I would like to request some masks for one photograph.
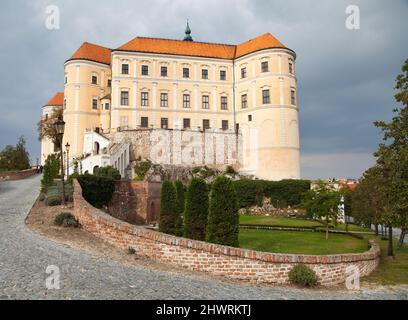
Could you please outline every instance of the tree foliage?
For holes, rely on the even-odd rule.
[[[28,169],[30,168],[29,154],[26,149],[26,141],[22,135],[15,146],[7,145],[0,153],[0,171],[12,171],[16,170],[16,171]]]
[[[239,218],[238,213],[238,204],[237,195],[231,179],[224,176],[219,176],[213,182],[210,194],[209,211],[206,232],[206,241],[213,243],[238,247]]]
[[[182,236],[183,234],[183,225],[185,206],[185,187],[181,181],[179,180],[178,180],[174,182],[176,190],[177,198],[177,210],[176,231],[176,235],[178,236]]]
[[[169,234],[176,234],[177,218],[178,214],[177,209],[178,211],[177,204],[177,192],[173,182],[169,181],[170,180],[165,180],[162,185],[161,192],[160,216],[159,221],[159,231]]]
[[[119,180],[121,179],[121,175],[118,169],[117,169],[112,166],[108,166],[104,167],[99,167],[95,168],[94,173],[94,175],[98,176],[111,178],[115,180]]]
[[[306,211],[308,215],[314,218],[320,219],[324,221],[326,225],[326,239],[328,239],[328,232],[330,221],[336,225],[339,214],[339,208],[341,193],[337,191],[329,184],[323,182],[319,182],[315,188],[307,192],[303,201],[302,206]]]
[[[53,154],[52,154],[47,157],[43,169],[43,174],[41,182],[41,192],[45,194],[47,192],[48,188],[52,186],[54,182],[54,180],[58,175],[60,171],[60,162],[59,155]]]
[[[113,195],[115,188],[115,180],[109,177],[97,176],[95,175],[86,174],[76,177],[81,186],[84,199],[92,205],[97,208],[102,208],[108,205]]]
[[[42,118],[37,124],[38,138],[40,141],[46,138],[50,139],[59,150],[60,147],[60,140],[58,134],[54,125],[54,122],[58,119],[63,119],[63,109],[61,108],[55,108],[51,114],[46,118]]]
[[[208,186],[204,179],[198,178],[193,178],[190,183],[187,191],[186,200],[186,205],[184,219],[184,236],[191,239],[201,240],[205,240],[206,229],[208,216],[209,202]]]

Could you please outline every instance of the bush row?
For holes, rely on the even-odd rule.
[[[263,198],[267,197],[272,199],[275,206],[278,203],[280,207],[289,206],[297,206],[302,202],[303,196],[310,188],[310,180],[286,180],[276,181],[256,180],[242,179],[233,182],[239,201],[239,208],[248,208],[257,205],[262,205]]]

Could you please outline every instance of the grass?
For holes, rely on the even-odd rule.
[[[397,241],[394,241],[394,258],[387,258],[387,240],[381,240],[380,237],[371,236],[367,236],[366,239],[373,239],[380,245],[381,249],[381,258],[379,266],[373,273],[368,276],[363,278],[363,281],[376,283],[386,285],[408,284],[408,246],[406,243],[401,249],[397,249]]]
[[[244,215],[240,215],[240,224],[261,225],[267,225],[287,227],[321,227],[325,228],[325,225],[317,221],[304,219],[283,217],[281,216],[266,216]],[[372,230],[363,228],[353,224],[349,224],[348,228],[350,232],[351,231],[369,232]],[[333,228],[335,229],[345,231],[345,225],[340,223]]]
[[[266,216],[244,215],[240,215],[240,224],[263,225],[268,225],[288,227],[308,227],[323,226],[322,224],[316,221],[303,219],[292,218],[272,216]]]
[[[368,250],[368,239],[360,240],[345,234],[329,234],[329,240],[325,240],[325,233],[319,232],[310,232],[266,230],[240,229],[239,236],[240,247],[254,250],[267,252],[280,253],[306,254],[321,255],[348,253],[360,253]]]

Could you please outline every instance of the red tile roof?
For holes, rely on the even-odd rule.
[[[62,92],[58,92],[47,102],[46,106],[62,106],[64,101],[64,93]]]
[[[110,65],[111,61],[111,49],[97,45],[86,42],[84,42],[80,47],[72,56],[68,61],[71,60],[88,60],[101,63]]]
[[[255,38],[249,40],[238,45],[237,48],[235,55],[235,59],[245,55],[262,49],[273,48],[285,48],[285,47],[282,43],[269,33],[267,33],[262,35]]]

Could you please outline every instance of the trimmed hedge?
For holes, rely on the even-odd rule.
[[[115,188],[115,180],[111,178],[86,174],[80,175],[77,179],[80,184],[82,188],[82,194],[86,201],[92,205],[97,208],[102,208],[108,205],[113,195]]]
[[[176,190],[177,198],[177,213],[176,228],[175,235],[180,236],[184,235],[183,234],[183,217],[185,209],[185,187],[181,181],[179,180],[178,180],[174,182]]]
[[[232,180],[224,176],[219,176],[213,182],[210,195],[209,210],[206,232],[206,241],[217,244],[238,247],[239,245],[238,241],[239,225],[238,204],[237,195]]]
[[[208,216],[209,201],[208,194],[208,188],[207,184],[204,179],[198,178],[193,178],[191,181],[187,191],[186,200],[186,205],[184,221],[184,236],[191,239],[200,240],[205,240],[205,236]]]
[[[233,182],[239,201],[239,208],[248,208],[257,205],[262,205],[263,198],[267,197],[272,199],[275,206],[278,200],[280,205],[286,205],[295,206],[300,204],[303,200],[303,196],[310,188],[310,180],[284,180],[278,181],[256,180],[242,179]]]
[[[159,231],[165,233],[174,235],[176,232],[177,219],[178,215],[177,200],[177,193],[176,188],[172,182],[168,180],[165,180],[162,185],[161,190],[161,203],[160,208],[159,227]]]

